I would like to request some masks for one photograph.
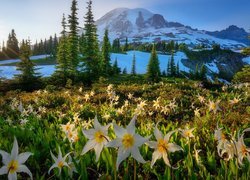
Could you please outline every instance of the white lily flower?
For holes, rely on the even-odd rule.
[[[17,178],[17,174],[18,172],[22,172],[26,173],[31,177],[29,178],[33,179],[32,174],[25,164],[24,163],[26,162],[30,155],[31,157],[32,153],[28,152],[18,154],[18,144],[16,139],[14,136],[14,142],[13,147],[10,154],[2,150],[0,150],[0,153],[2,157],[2,161],[4,165],[1,169],[0,167],[0,175],[7,174],[8,174],[8,179],[11,180],[16,180]]]
[[[221,108],[219,106],[220,100],[218,100],[215,102],[209,100],[209,103],[207,104],[209,109],[209,111],[213,111],[214,115],[217,111],[221,111]]]
[[[115,147],[119,148],[118,151],[118,155],[116,163],[116,168],[118,169],[121,162],[131,155],[136,160],[141,163],[145,163],[146,162],[143,158],[140,153],[139,148],[141,146],[147,141],[148,141],[148,138],[145,138],[136,133],[135,132],[135,124],[136,116],[134,116],[128,125],[126,129],[120,127],[116,124],[112,125],[114,126],[114,130],[117,137],[117,138],[107,144],[107,147]]]
[[[195,136],[194,137],[193,132],[195,128],[190,128],[192,129],[179,129],[179,131],[180,131],[182,136],[187,139],[194,138]]]
[[[52,159],[53,157],[54,163],[50,168],[48,172],[49,175],[50,173],[50,171],[55,168],[58,168],[59,170],[59,174],[61,174],[61,171],[64,166],[68,167],[69,169],[69,166],[67,162],[66,163],[66,158],[68,157],[70,153],[66,154],[63,158],[62,155],[62,153],[60,147],[59,148],[59,152],[58,157],[57,159],[51,151],[50,152]]]
[[[172,134],[176,132],[176,130],[172,131],[171,131],[164,136],[163,135],[161,131],[157,128],[157,124],[156,127],[154,131],[154,135],[157,141],[152,141],[148,142],[149,147],[155,149],[155,150],[153,153],[151,164],[151,169],[155,163],[157,159],[163,158],[164,161],[167,166],[172,167],[169,161],[168,156],[168,152],[173,152],[183,150],[181,147],[173,143],[170,143],[169,141]]]
[[[82,153],[81,153],[82,155],[88,152],[89,150],[94,149],[96,154],[96,160],[97,162],[99,158],[102,150],[104,146],[108,143],[109,138],[108,137],[108,130],[111,124],[109,124],[105,126],[101,126],[101,125],[98,121],[97,117],[95,117],[94,122],[94,128],[92,129],[86,130],[82,130],[82,131],[86,138],[90,139],[89,140],[84,147]]]
[[[245,157],[249,160],[250,152],[250,148],[247,147],[244,142],[244,133],[248,131],[250,131],[250,128],[246,129],[245,129],[240,137],[238,137],[238,141],[236,143],[237,154],[238,162],[240,165],[244,165],[243,164],[242,162]]]

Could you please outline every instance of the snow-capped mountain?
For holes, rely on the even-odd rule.
[[[96,21],[96,23],[98,30],[98,34],[101,41],[105,30],[105,28],[109,30],[111,40],[116,38],[125,39],[127,36],[130,42],[152,42],[164,40],[168,41],[172,40],[176,41],[180,43],[185,43],[191,46],[202,43],[210,46],[216,43],[221,45],[223,48],[238,49],[246,46],[246,44],[241,41],[235,41],[238,39],[228,39],[229,35],[223,38],[216,34],[210,33],[206,31],[194,29],[188,26],[185,26],[177,22],[168,22],[163,16],[159,14],[155,14],[145,9],[140,8],[134,9],[123,8],[119,8],[111,11]]]

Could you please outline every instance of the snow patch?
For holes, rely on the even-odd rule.
[[[250,66],[250,56],[245,58],[244,58],[241,60],[245,63],[249,64]]]

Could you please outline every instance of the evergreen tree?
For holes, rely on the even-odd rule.
[[[117,53],[121,52],[120,39],[119,40],[118,38],[114,40],[112,46],[112,52]]]
[[[164,69],[162,72],[162,76],[165,77],[166,77],[166,71]]]
[[[84,33],[83,32],[79,38],[79,50],[80,54],[84,55],[84,51],[86,40]]]
[[[118,66],[118,62],[116,57],[114,64],[113,65],[113,71],[114,75],[116,75],[120,74],[121,70]]]
[[[174,59],[174,54],[172,50],[172,52],[170,62],[170,75],[173,77],[177,76],[176,75],[176,67]]]
[[[7,42],[6,53],[9,58],[17,58],[19,55],[19,50],[18,41],[16,37],[16,35],[14,30],[13,28],[10,34],[9,34]]]
[[[25,86],[31,86],[32,84],[33,83],[38,81],[39,75],[39,74],[35,72],[35,65],[30,59],[31,53],[30,42],[28,41],[24,41],[23,39],[20,49],[20,56],[21,62],[17,64],[17,70],[18,70],[22,73],[17,75],[16,76],[16,80],[17,78],[18,82],[22,84],[25,89]]]
[[[170,61],[168,61],[167,68],[167,76],[171,76],[171,72]]]
[[[111,73],[110,55],[111,47],[108,35],[108,31],[106,28],[104,38],[103,37],[102,53],[101,71],[104,75],[110,75]]]
[[[196,65],[195,74],[194,75],[194,79],[199,80],[197,79],[201,79],[200,78],[199,65],[197,63]]]
[[[58,46],[59,43],[58,40],[56,33],[54,36],[53,43],[52,53],[53,57],[56,57]]]
[[[78,11],[77,4],[77,0],[72,0],[71,10],[71,14],[68,17],[69,28],[68,37],[68,56],[67,56],[70,67],[73,74],[75,74],[77,71],[77,67],[79,63],[79,56],[78,45],[79,47],[78,40],[78,28],[79,22],[78,24],[77,9]]]
[[[129,47],[128,42],[128,38],[126,37],[125,43],[123,51],[125,52],[128,51]]]
[[[127,68],[125,67],[122,72],[122,74],[127,74]]]
[[[207,80],[206,76],[207,70],[206,66],[203,64],[201,67],[200,74],[200,78],[202,81],[206,81]]]
[[[161,73],[160,70],[158,57],[155,46],[154,44],[153,46],[150,59],[147,68],[146,79],[147,77],[148,81],[158,82],[160,78]]]
[[[133,58],[132,65],[131,73],[132,75],[136,75],[136,59],[135,54],[133,54]]]
[[[176,67],[176,76],[179,77],[180,77],[180,73],[179,64],[179,60]]]
[[[83,60],[85,67],[86,72],[88,73],[91,78],[95,78],[99,76],[98,71],[99,73],[100,65],[100,59],[98,43],[97,34],[97,29],[95,23],[93,14],[92,9],[92,0],[89,0],[87,3],[87,12],[85,16],[85,28],[84,26],[85,33],[84,37],[85,39],[85,43],[83,55]]]
[[[65,81],[68,75],[69,69],[69,62],[67,57],[68,55],[68,44],[66,33],[66,20],[64,15],[63,13],[62,26],[63,30],[62,30],[58,48],[57,53],[57,61],[58,65],[56,66],[57,70],[57,73],[62,74],[63,77]]]

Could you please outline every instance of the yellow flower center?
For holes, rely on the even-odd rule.
[[[59,161],[58,166],[60,168],[62,168],[64,165],[65,164],[61,161]]]
[[[125,148],[129,148],[133,146],[134,144],[134,137],[130,134],[126,134],[123,136],[122,143]]]
[[[212,110],[215,110],[216,108],[216,104],[215,103],[211,103],[211,106],[210,106]]]
[[[222,133],[221,134],[221,140],[224,141],[226,140],[226,136]]]
[[[70,130],[70,125],[68,123],[65,127],[65,130],[68,131]]]
[[[242,146],[241,151],[243,156],[245,156],[248,152],[246,147]]]
[[[105,139],[105,138],[104,134],[100,131],[96,131],[98,132],[95,132],[94,138],[95,136],[95,141],[98,143],[102,143]]]
[[[18,162],[19,161],[13,160],[9,162],[11,163],[8,164],[8,172],[11,173],[11,174],[16,172],[18,168],[19,165]]]
[[[163,153],[166,152],[168,145],[167,141],[163,140],[165,139],[160,139],[158,142],[157,148],[159,152]]]
[[[192,135],[190,131],[185,131],[184,134],[185,137],[191,137]]]

